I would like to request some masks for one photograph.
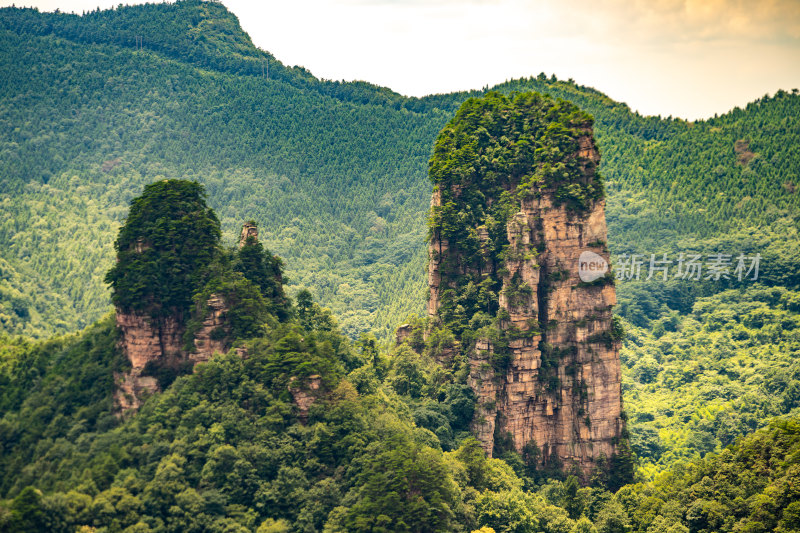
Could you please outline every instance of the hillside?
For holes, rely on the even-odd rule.
[[[611,439],[625,454],[599,454],[584,471],[544,461],[540,450],[499,431],[489,458],[472,421],[498,406],[474,393],[468,353],[453,354],[456,337],[468,351],[480,331],[494,334],[497,356],[474,364],[479,373],[511,363],[500,331],[466,278],[455,274],[434,330],[423,339],[425,300],[425,245],[428,228],[451,231],[465,252],[474,242],[472,229],[505,213],[477,201],[491,192],[474,186],[453,217],[428,217],[432,187],[471,173],[433,143],[466,99],[486,91],[408,98],[372,84],[327,82],[255,48],[232,14],[219,3],[189,0],[73,15],[8,8],[0,12],[0,531],[223,531],[227,532],[462,531],[695,533],[800,530],[798,499],[800,356],[800,205],[800,94],[782,91],[705,122],[641,116],[593,89],[542,75],[494,87],[502,95],[533,89],[568,102],[521,94],[536,106],[519,116],[536,117],[542,101],[567,115],[561,129],[537,131],[546,151],[530,155],[536,165],[571,145],[568,116],[592,124],[602,161],[590,184],[572,180],[561,198],[600,211],[604,193],[609,241],[591,243],[619,265],[621,254],[668,254],[762,254],[759,279],[637,280],[618,273],[616,318],[606,306],[598,341],[614,359],[619,344],[623,412],[612,413],[622,430]],[[132,363],[118,315],[110,315],[112,297],[122,317],[158,319],[180,316],[173,353]],[[599,316],[585,310],[573,323],[525,314],[512,332],[565,337]],[[485,169],[505,169],[516,145],[490,128]],[[556,390],[571,355],[548,348],[542,383]],[[566,285],[562,276],[547,276],[536,292],[589,293],[598,286]],[[506,255],[500,230],[494,260],[518,267],[541,251],[532,245],[515,259]],[[238,247],[242,221],[254,219],[262,247]],[[491,306],[508,297],[512,276],[497,270]],[[168,194],[172,185],[203,201],[187,211]],[[200,332],[228,353],[197,356]],[[130,377],[146,383],[122,406],[120,388]],[[411,325],[405,343],[381,343],[406,319]],[[212,299],[222,296],[222,322],[206,324]]]
[[[631,443],[641,461],[642,473],[651,476],[684,461],[701,457],[710,452],[719,452],[738,438],[764,426],[773,417],[788,414],[796,417],[800,412],[800,292],[774,287],[757,286],[741,290],[728,290],[696,301],[691,313],[682,316],[675,313],[656,322],[651,330],[626,324],[627,336],[620,354],[623,370],[623,395],[632,436]]]
[[[443,345],[440,334],[424,342],[417,334],[384,354],[368,338],[354,344],[339,332],[335,319],[303,292],[288,310],[280,288],[280,269],[261,269],[254,256],[270,259],[251,236],[231,249],[221,245],[218,218],[206,205],[201,185],[181,180],[164,180],[147,186],[135,199],[115,246],[119,260],[109,273],[118,316],[146,312],[152,319],[189,313],[187,326],[207,311],[206,305],[188,306],[187,295],[203,303],[211,289],[227,303],[220,326],[237,348],[198,363],[191,372],[158,381],[164,388],[144,398],[139,410],[121,417],[113,406],[118,373],[130,369],[120,331],[110,316],[80,333],[43,342],[2,341],[0,356],[0,531],[251,532],[519,532],[532,533],[629,532],[794,531],[800,524],[797,483],[800,432],[796,419],[777,420],[718,454],[676,468],[651,482],[618,486],[612,465],[596,464],[588,487],[580,487],[577,477],[556,469],[543,469],[534,450],[505,450],[501,458],[490,458],[465,429],[478,404],[459,369],[444,367],[433,359]],[[754,328],[792,319],[777,308],[796,308],[797,295],[771,289],[746,296],[768,304],[741,314],[742,329],[730,312],[722,330],[736,329],[736,340],[763,334]],[[715,323],[704,313],[719,303],[712,300],[696,304],[697,317],[710,326]],[[168,283],[135,281],[168,276]],[[725,294],[725,303],[738,303],[735,295]]]
[[[338,384],[324,404],[310,411],[306,426],[299,420],[280,381],[282,372],[292,372],[295,361],[278,366],[288,347],[307,357],[316,349],[312,343],[298,344],[289,329],[276,330],[253,346],[252,358],[244,360],[233,354],[215,358],[193,375],[179,378],[168,391],[151,399],[138,416],[122,423],[90,406],[111,407],[110,383],[92,380],[94,372],[113,369],[114,360],[96,355],[115,353],[102,345],[114,334],[109,320],[74,338],[34,350],[17,348],[17,353],[37,353],[47,385],[25,398],[19,411],[0,418],[3,483],[0,499],[0,531],[71,531],[82,525],[114,531],[374,531],[377,524],[391,531],[474,531],[483,526],[498,531],[557,533],[611,531],[665,533],[740,531],[744,524],[757,531],[794,531],[800,526],[796,477],[800,439],[797,421],[775,421],[770,427],[738,440],[733,447],[658,477],[655,481],[628,485],[613,494],[599,486],[580,488],[574,478],[543,480],[517,455],[487,460],[476,441],[465,440],[456,450],[443,451],[438,436],[418,424],[436,420],[448,426],[457,419],[463,400],[448,392],[445,402],[435,402],[437,377],[428,367],[400,354],[393,366],[365,365]],[[69,383],[90,385],[82,398]],[[86,354],[94,354],[95,370],[87,370]],[[402,383],[415,383],[423,394],[402,387]],[[415,507],[397,503],[415,496]],[[386,377],[382,382],[376,376],[376,369]]]
[[[229,243],[234,239],[243,212],[260,222],[264,244],[286,260],[290,293],[306,286],[341,319],[343,331],[353,338],[370,329],[384,337],[411,313],[423,311],[425,218],[429,203],[427,164],[434,137],[462,101],[477,92],[409,98],[363,82],[345,83],[318,80],[302,68],[287,68],[268,53],[255,48],[234,17],[220,4],[192,0],[93,12],[81,16],[13,8],[0,9],[0,313],[0,329],[36,337],[71,332],[91,324],[109,309],[109,294],[101,278],[111,263],[113,236],[124,215],[126,203],[146,184],[160,177],[194,178],[205,185]],[[622,253],[762,253],[761,282],[793,288],[798,287],[797,238],[799,192],[800,94],[782,92],[705,122],[639,116],[596,90],[541,75],[496,86],[503,93],[531,89],[570,100],[593,115],[608,199],[609,245],[613,256]],[[619,313],[641,327],[673,310],[688,313],[695,299],[728,288],[726,283],[621,283]]]

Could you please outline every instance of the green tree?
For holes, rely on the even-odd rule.
[[[112,289],[112,302],[122,310],[144,312],[155,318],[180,313],[188,314],[194,293],[204,286],[208,277],[208,266],[219,253],[220,227],[216,214],[206,205],[204,187],[198,183],[182,180],[162,180],[146,186],[142,194],[131,202],[130,212],[114,244],[118,260],[105,277]]]
[[[439,452],[399,436],[391,439],[383,445],[384,451],[375,455],[369,462],[361,480],[361,488],[358,502],[351,507],[344,521],[347,530],[357,532],[377,531],[412,532],[443,532],[451,530],[456,502],[456,487]]]
[[[30,486],[23,489],[13,500],[10,507],[10,511],[7,521],[8,530],[12,533],[25,533],[35,531],[42,531],[46,530],[47,520],[42,504],[42,492]]]
[[[563,492],[564,490],[564,507],[571,519],[575,520],[579,518],[583,512],[583,502],[579,494],[580,485],[576,476],[570,475],[564,483]]]
[[[599,533],[627,533],[631,531],[630,520],[623,506],[615,500],[611,500],[602,510],[599,515],[597,521]]]
[[[278,257],[271,254],[261,243],[251,236],[242,245],[235,254],[234,269],[240,272],[258,287],[268,304],[268,311],[283,321],[289,317],[289,303],[284,293],[283,285],[284,281],[283,271],[284,267],[283,261]]]
[[[313,298],[309,290],[303,289],[296,294],[296,301],[298,317],[302,325],[307,329],[313,329]]]

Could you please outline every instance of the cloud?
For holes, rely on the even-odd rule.
[[[780,41],[800,39],[800,3],[795,0],[765,0],[756,2],[739,0],[600,0],[592,3],[594,12],[600,15],[609,14],[610,26],[618,30],[625,26],[627,31],[623,34],[654,42],[673,41],[697,41],[741,39],[782,42]],[[586,6],[589,2],[581,2]]]

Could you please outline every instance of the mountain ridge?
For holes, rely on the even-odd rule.
[[[410,314],[424,309],[425,222],[431,189],[427,171],[433,140],[464,98],[482,91],[404,100],[368,84],[309,81],[302,69],[292,81],[262,79],[257,69],[245,76],[224,71],[247,62],[195,63],[134,45],[86,44],[54,36],[0,32],[0,331],[49,338],[39,341],[0,335],[0,529],[70,531],[85,526],[120,531],[369,531],[380,530],[480,531],[690,533],[800,529],[797,485],[798,413],[800,409],[798,201],[800,96],[783,91],[706,122],[641,116],[597,91],[542,75],[501,84],[503,94],[533,89],[566,99],[593,113],[607,194],[608,248],[613,254],[763,253],[761,281],[618,279],[614,339],[621,337],[622,383],[631,448],[642,459],[636,482],[617,490],[612,468],[597,468],[583,489],[575,478],[541,464],[534,449],[499,449],[491,459],[467,431],[479,404],[460,373],[435,364],[454,337],[444,329],[424,340],[419,318],[411,318],[399,346],[383,347],[369,330],[384,338]],[[112,244],[129,202],[150,184],[177,177],[203,182],[227,243],[236,243],[243,214],[257,218],[263,243],[284,257],[296,296],[295,317],[284,323],[271,322],[239,352],[219,353],[187,375],[150,368],[144,374],[165,384],[126,420],[114,416],[115,376],[133,370],[120,349],[120,332],[109,314],[105,273],[113,264]],[[202,341],[224,341],[207,291],[197,293],[198,311],[213,311]],[[204,7],[191,1],[177,6],[143,6],[141,12]],[[334,316],[341,317],[345,336],[338,333]]]
[[[259,71],[244,76],[207,68],[180,57],[135,48],[135,41],[92,45],[6,30],[0,36],[3,42],[0,120],[0,193],[6,208],[0,226],[4,279],[0,281],[0,321],[5,332],[41,336],[83,328],[109,309],[101,274],[111,259],[111,234],[123,217],[125,203],[145,184],[161,177],[198,178],[206,184],[211,204],[220,212],[227,241],[235,240],[240,212],[254,213],[265,230],[265,243],[286,259],[292,290],[307,286],[340,317],[351,338],[373,329],[384,339],[409,314],[423,310],[415,303],[424,292],[424,222],[428,205],[427,163],[433,137],[464,98],[484,90],[407,99],[367,83],[320,82],[301,71],[273,69],[269,81]],[[595,90],[542,75],[499,84],[501,92],[533,90],[568,99],[594,115],[608,191],[609,242],[614,253],[659,253],[683,248],[705,253],[722,246],[769,250],[763,265],[771,283],[797,287],[795,242],[774,237],[798,230],[800,195],[794,192],[800,163],[790,147],[798,143],[800,96],[782,92],[709,121],[691,122],[640,116]],[[2,27],[15,27],[15,13],[26,20],[67,20],[74,33],[104,17],[115,19],[150,10],[189,13],[208,8],[236,29],[235,18],[220,5],[192,1],[178,4],[135,6],[80,17],[7,8],[0,10]],[[654,287],[625,283],[619,296],[624,309],[644,308],[632,300],[651,302],[643,320],[658,319],[662,305],[687,312],[695,298],[727,287]],[[742,165],[735,151],[736,142],[745,138],[756,157]],[[760,133],[754,124],[772,123],[769,136]],[[704,197],[707,186],[714,186],[713,198]],[[58,213],[80,213],[57,220]],[[268,53],[250,49],[252,57]]]

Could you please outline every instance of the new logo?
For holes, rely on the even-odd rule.
[[[579,257],[578,262],[578,273],[582,282],[589,283],[598,279],[605,275],[609,271],[608,263],[602,256],[590,251],[583,251]]]

